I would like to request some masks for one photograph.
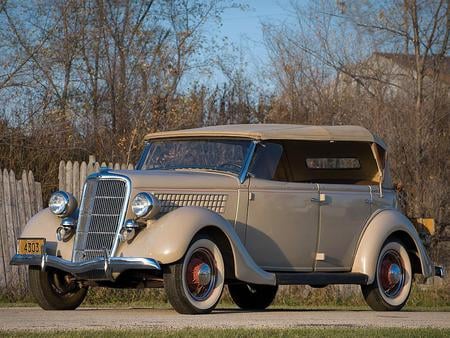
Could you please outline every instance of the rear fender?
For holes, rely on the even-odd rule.
[[[393,209],[385,209],[376,211],[369,220],[360,239],[352,268],[352,272],[361,273],[368,275],[368,285],[374,281],[377,262],[379,254],[383,245],[388,238],[394,236],[399,239],[412,244],[411,247],[407,248],[410,254],[415,254],[420,261],[421,273],[426,277],[430,277],[434,275],[434,266],[429,258],[416,230],[410,220],[397,210]]]

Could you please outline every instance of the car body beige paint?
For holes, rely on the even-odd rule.
[[[366,222],[371,215],[370,204],[366,202],[371,199],[368,185],[319,184],[320,193],[325,199],[320,206],[319,226],[318,237],[317,252],[324,253],[324,260],[316,260],[314,271],[350,271],[352,266],[354,254],[358,240],[359,235],[362,231]]]
[[[149,223],[147,227],[141,231],[131,243],[122,243],[116,252],[116,256],[147,257],[155,259],[162,264],[169,264],[177,261],[182,258],[195,234],[205,226],[214,226],[218,228],[226,235],[232,248],[236,278],[250,283],[275,285],[276,279],[274,274],[262,270],[248,253],[243,244],[245,237],[245,226],[247,214],[248,194],[248,182],[241,184],[235,175],[213,172],[173,171],[156,171],[117,171],[122,175],[126,175],[130,180],[132,185],[131,200],[138,193],[144,191],[157,195],[166,194],[176,195],[189,194],[223,194],[227,196],[227,201],[223,213],[219,214],[211,211],[206,208],[194,207],[180,207]],[[126,217],[132,219],[133,215],[129,207]]]
[[[230,242],[234,256],[235,276],[241,280],[258,284],[275,284],[275,275],[262,270],[248,253],[243,244],[243,237],[238,235],[233,226],[233,219],[238,219],[242,222],[245,215],[239,215],[234,207],[230,207],[228,214],[228,220],[221,216],[204,208],[192,207],[183,207],[171,212],[152,222],[129,243],[122,243],[119,247],[116,255],[121,256],[147,257],[156,259],[165,265],[181,259],[191,240],[198,231],[207,226],[214,226],[218,228],[226,235]],[[390,234],[397,231],[402,231],[414,241],[421,264],[423,276],[428,277],[433,276],[433,266],[412,224],[406,217],[396,210],[376,210],[365,227],[359,240],[351,272],[359,272],[369,275],[369,283],[373,281],[378,254],[383,244]],[[60,224],[61,219],[51,213],[48,209],[44,209],[30,219],[22,233],[21,237],[35,238],[40,237],[47,238],[47,253],[59,256],[64,259],[71,260],[74,237],[66,242],[56,241],[56,230]],[[241,199],[236,196],[230,199],[231,205],[248,200],[248,195],[243,188]],[[279,214],[279,224],[283,224],[283,215]],[[132,195],[138,191],[134,189]],[[134,175],[130,175],[132,179]]]
[[[219,229],[226,235],[232,248],[236,278],[249,283],[275,285],[276,281],[275,275],[261,269],[248,254],[239,238],[230,223],[219,215],[204,208],[196,207],[182,207],[152,222],[136,236],[134,240],[129,243],[122,243],[117,250],[116,256],[135,257],[145,257],[152,258],[163,264],[169,264],[177,261],[182,258],[195,234],[206,226],[213,226]],[[46,244],[47,254],[59,256],[64,259],[71,260],[74,237],[66,242],[56,241],[56,230],[60,224],[60,218],[52,214],[48,209],[44,209],[33,217],[27,224],[21,236],[25,238],[46,238]]]
[[[319,223],[319,204],[310,200],[320,197],[317,184],[305,183],[279,182],[254,178],[250,178],[249,188],[253,199],[249,201],[246,237],[246,247],[258,265],[269,271],[298,272],[309,272],[313,270],[316,253],[316,241]]]
[[[235,176],[222,174],[177,172],[167,173],[159,172],[155,173],[134,171],[125,172],[119,171],[121,175],[127,174],[132,184],[131,200],[138,192],[146,191],[158,194],[163,193],[179,194],[188,193],[219,193],[228,195],[227,205],[222,215],[201,207],[181,207],[164,215],[160,218],[152,222],[136,236],[134,240],[129,243],[121,243],[117,249],[116,256],[153,258],[163,264],[169,264],[177,261],[182,258],[194,235],[205,226],[214,226],[221,230],[229,240],[233,253],[236,278],[250,283],[275,285],[276,279],[274,274],[264,271],[255,263],[246,250],[234,227],[240,228],[245,223],[248,195],[246,184],[242,185],[243,189],[238,189],[240,183]],[[56,241],[56,230],[60,224],[61,219],[45,209],[33,217],[27,224],[21,237],[35,238],[40,237],[47,239],[47,254],[57,255],[66,260],[71,260],[75,235],[67,242]],[[130,207],[128,207],[127,218],[133,217]],[[238,204],[245,207],[237,208]]]
[[[222,230],[229,240],[233,251],[236,278],[250,283],[275,285],[275,276],[261,269],[248,254],[241,241],[229,222],[217,214],[203,208],[193,207],[184,207],[176,210],[152,222],[130,243],[119,245],[117,256],[144,257],[152,257],[165,264],[180,260],[194,235],[203,228],[207,226],[214,226]],[[353,265],[352,272],[365,273],[368,277],[368,283],[373,283],[378,256],[383,244],[389,236],[395,232],[401,231],[403,236],[409,236],[415,244],[424,277],[429,277],[433,275],[433,265],[421,243],[414,227],[406,217],[396,210],[392,209],[387,209],[376,211],[367,224],[359,241]],[[57,255],[67,260],[71,259],[74,237],[66,242],[56,241],[56,230],[61,220],[51,213],[48,209],[44,209],[30,219],[22,233],[21,237],[28,238],[47,238],[47,254]]]
[[[367,274],[368,278],[368,284],[372,283],[375,277],[375,273],[378,257],[382,247],[386,240],[390,235],[399,231],[401,232],[400,239],[404,236],[409,236],[413,241],[416,247],[417,253],[421,263],[422,273],[424,277],[431,277],[434,273],[433,271],[434,267],[424,248],[416,231],[412,223],[402,214],[398,210],[392,209],[376,210],[369,220],[360,238],[352,269],[352,272]]]
[[[236,175],[215,172],[199,171],[161,171],[152,170],[148,171],[120,171],[108,172],[112,175],[117,174],[128,177],[131,183],[131,200],[138,192],[145,191],[157,194],[227,194],[227,201],[225,209],[218,213],[199,207],[179,207],[173,211],[162,213],[159,218],[148,223],[147,227],[140,231],[132,241],[120,244],[115,253],[116,256],[153,258],[164,264],[170,264],[182,258],[196,233],[206,227],[213,226],[223,232],[228,239],[233,252],[235,274],[238,279],[251,283],[275,285],[276,281],[275,275],[262,269],[254,260],[246,249],[249,225],[257,228],[259,224],[249,224],[247,215],[252,203],[256,203],[264,194],[268,195],[271,190],[280,191],[287,187],[297,185],[274,181],[269,184],[271,188],[265,187],[249,193],[249,179],[241,183]],[[397,210],[374,210],[373,207],[384,209],[392,204],[392,194],[382,194],[372,186],[369,192],[372,215],[364,226],[359,228],[353,235],[360,238],[354,250],[354,259],[350,267],[352,271],[369,275],[369,284],[373,281],[378,255],[383,244],[391,233],[401,231],[415,242],[424,277],[432,276],[434,268],[411,222]],[[150,139],[197,136],[242,137],[247,137],[257,140],[278,139],[325,140],[340,140],[374,142],[385,148],[384,144],[364,128],[351,126],[326,127],[275,125],[205,127],[197,130],[153,134],[146,137]],[[43,237],[47,238],[47,253],[71,261],[74,236],[68,242],[57,242],[56,231],[62,220],[46,209],[33,217],[25,227],[22,236],[30,238]],[[277,223],[284,224],[293,216],[282,212],[283,204],[276,204],[276,197],[269,205],[269,211],[265,208],[258,211],[258,219],[264,219],[264,213],[279,208]],[[383,185],[386,189],[392,188],[386,163]],[[339,241],[339,232],[327,239],[330,244],[333,240],[335,246],[342,246],[345,241]],[[353,214],[347,213],[340,218],[333,212],[340,224]],[[311,242],[319,239],[300,236],[298,246],[302,240]],[[268,248],[264,253],[268,256],[277,254]],[[269,235],[276,230],[268,225],[266,229]],[[126,218],[133,217],[129,204]],[[285,265],[296,266],[296,262],[289,260]],[[319,216],[319,209],[330,207],[325,204],[316,208]],[[281,238],[280,243],[286,243],[287,238]],[[309,198],[303,202],[313,205]],[[289,238],[289,233],[279,233]],[[347,269],[348,264],[344,264],[342,268]],[[345,236],[352,235],[350,230]]]
[[[237,279],[251,283],[274,285],[276,284],[276,279],[274,274],[264,271],[255,263],[246,250],[230,223],[218,214],[204,208],[196,207],[183,207],[175,210],[152,222],[144,229],[139,233],[130,245],[123,243],[118,249],[117,255],[127,257],[150,257],[158,261],[163,264],[169,264],[177,261],[183,257],[190,243],[195,235],[202,229],[209,226],[213,226],[219,229],[225,234],[229,241],[233,252],[234,259],[235,275]]]
[[[61,222],[61,218],[57,217],[52,212],[47,208],[42,210],[31,218],[26,225],[21,235],[22,238],[46,238],[46,250],[47,254],[60,256],[62,259],[70,260],[72,255],[73,241],[74,235],[68,242],[57,241],[56,236],[56,231]]]

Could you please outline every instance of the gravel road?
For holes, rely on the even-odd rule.
[[[245,312],[232,309],[219,309],[211,314],[195,316],[178,314],[172,310],[160,310],[132,308],[109,309],[81,308],[75,311],[46,311],[36,308],[0,308],[0,329],[14,330],[21,329],[39,330],[50,329],[90,329],[113,328],[163,328],[172,329],[190,327],[213,328],[281,328],[311,326],[336,327],[399,327],[420,328],[424,327],[445,328],[450,328],[450,312],[401,312],[341,311],[281,310],[275,309],[262,312]]]

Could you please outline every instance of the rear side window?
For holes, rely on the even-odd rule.
[[[326,169],[324,170],[331,169],[360,169],[361,165],[358,158],[328,158],[306,158],[306,165],[308,169]]]
[[[373,185],[378,184],[379,180],[377,165],[372,151],[370,142],[363,142],[341,141],[337,142],[323,141],[285,140],[270,140],[259,144],[249,171],[254,177],[269,180],[300,183]]]

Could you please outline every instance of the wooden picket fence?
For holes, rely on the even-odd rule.
[[[14,171],[0,170],[0,293],[15,296],[23,296],[27,287],[27,281],[28,277],[25,267],[12,266],[9,264],[12,257],[16,252],[17,239],[20,235],[25,225],[31,217],[43,208],[41,188],[41,184],[34,181],[34,177],[31,171],[23,171],[21,179],[17,180]]]
[[[28,276],[25,266],[11,266],[10,261],[12,257],[16,252],[17,241],[25,225],[31,217],[39,211],[43,209],[43,205],[41,184],[34,181],[34,174],[30,171],[23,171],[20,179],[16,179],[16,174],[11,170],[0,170],[0,294],[12,298],[21,298],[27,294]],[[66,161],[68,162],[61,161],[59,168],[59,189],[64,190],[73,194],[79,199],[80,198],[84,182],[87,176],[92,173],[97,171],[102,167],[106,167],[114,169],[134,169],[134,165],[128,165],[116,163],[100,163],[96,161],[94,156],[89,156],[89,162]]]
[[[59,181],[59,189],[71,193],[79,200],[81,196],[84,183],[86,179],[91,173],[96,172],[102,167],[107,167],[116,170],[133,170],[134,166],[131,164],[124,164],[108,162],[96,162],[95,156],[91,155],[87,163],[84,161],[80,163],[77,161],[61,161],[59,167],[59,173],[58,177]]]

